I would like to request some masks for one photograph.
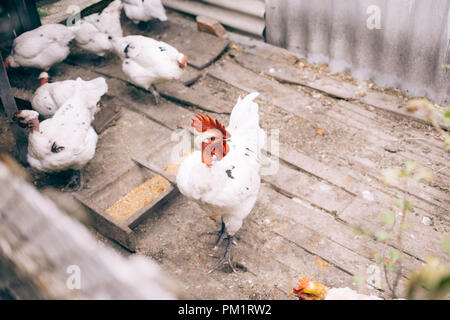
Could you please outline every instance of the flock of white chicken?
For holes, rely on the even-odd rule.
[[[118,55],[122,60],[122,70],[132,83],[147,90],[158,96],[153,84],[179,78],[186,67],[187,57],[168,44],[147,37],[135,35],[124,36],[120,23],[120,13],[123,8],[127,16],[135,23],[156,18],[162,21],[168,20],[160,0],[115,0],[100,13],[87,16],[70,28],[60,24],[48,24],[23,34],[15,39],[11,53],[4,62],[6,67],[32,67],[41,69],[41,85],[36,91],[32,99],[33,110],[24,110],[17,112],[14,118],[21,125],[29,129],[28,163],[35,169],[46,172],[57,172],[70,169],[80,170],[94,157],[98,138],[97,134],[91,125],[99,100],[109,90],[105,79],[100,77],[89,81],[79,79],[48,83],[47,69],[64,60],[70,53],[69,43],[74,39],[80,48],[100,56],[110,53]],[[255,92],[238,101],[231,114],[229,126],[225,127],[217,120],[198,114],[191,124],[200,135],[202,147],[185,158],[179,168],[176,180],[180,192],[201,205],[209,216],[222,216],[222,226],[220,231],[210,233],[219,235],[216,246],[224,240],[228,241],[225,252],[212,271],[226,264],[234,271],[230,254],[234,235],[240,228],[255,204],[260,187],[261,150],[265,144],[266,135],[259,125],[259,106],[253,101],[259,94]],[[39,115],[47,119],[39,123]]]
[[[188,57],[166,43],[138,35],[123,36],[120,20],[121,9],[135,23],[156,18],[163,21],[168,19],[159,0],[114,0],[102,12],[87,16],[74,25],[69,27],[59,24],[48,24],[23,34],[15,39],[11,53],[5,61],[5,67],[33,67],[43,70],[39,77],[41,82],[32,99],[33,110],[23,110],[16,113],[14,117],[19,124],[29,129],[28,163],[35,169],[46,172],[58,172],[71,169],[80,172],[78,186],[81,186],[81,169],[94,157],[98,138],[97,134],[91,125],[99,100],[108,90],[105,79],[100,77],[89,81],[78,79],[49,83],[47,72],[51,66],[64,60],[70,53],[70,42],[74,39],[79,48],[102,57],[108,53],[118,55],[122,61],[122,70],[132,83],[153,93],[158,104],[158,94],[153,85],[160,82],[178,79],[186,67]],[[230,258],[233,235],[241,228],[243,221],[255,204],[260,185],[260,161],[258,157],[265,140],[265,133],[259,126],[258,105],[253,101],[259,93],[254,93],[238,101],[231,115],[230,124],[226,129],[219,121],[198,114],[191,124],[200,135],[203,150],[194,152],[183,161],[178,171],[177,182],[180,191],[186,196],[201,204],[208,211],[209,215],[222,216],[222,225],[217,244],[226,239],[228,243],[225,253],[215,268],[227,264],[234,270]],[[39,123],[39,115],[46,119]]]
[[[72,26],[67,26],[60,24],[48,24],[22,34],[15,39],[10,55],[5,59],[5,67],[28,67],[37,68],[43,71],[39,76],[41,85],[34,94],[32,100],[33,110],[23,110],[15,114],[15,118],[21,125],[29,128],[28,162],[35,169],[46,172],[58,172],[72,169],[79,173],[78,177],[74,175],[75,180],[68,184],[72,185],[79,178],[77,185],[81,186],[81,170],[94,156],[98,137],[91,125],[99,100],[108,90],[105,79],[99,78],[89,81],[85,81],[79,78],[49,83],[49,76],[47,72],[52,66],[65,60],[69,56],[72,39],[79,48],[101,57],[108,53],[121,57],[123,71],[132,83],[153,93],[157,102],[159,95],[152,85],[159,82],[178,79],[186,67],[187,57],[166,43],[142,36],[129,35],[124,37],[120,21],[121,10],[135,22],[157,18],[161,20],[168,20],[160,0],[129,1],[114,0],[101,12],[84,17]],[[46,119],[40,123],[39,116]]]

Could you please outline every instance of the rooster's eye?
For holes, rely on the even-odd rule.
[[[215,137],[211,137],[210,140],[213,141],[215,140]]]

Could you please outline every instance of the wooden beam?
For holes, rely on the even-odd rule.
[[[0,55],[0,97],[7,117],[11,119],[18,110],[10,85],[7,73],[4,67],[4,63],[2,58]],[[11,129],[15,138],[18,151],[18,158],[22,164],[26,164],[27,149],[28,143],[27,137],[23,129],[22,129],[15,123],[11,123]]]

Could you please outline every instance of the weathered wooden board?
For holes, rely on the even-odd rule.
[[[305,70],[289,65],[266,60],[259,56],[242,52],[232,53],[236,61],[242,66],[258,73],[261,73],[277,80],[283,82],[305,86],[322,92],[333,97],[350,100],[358,100],[364,103],[383,110],[387,111],[415,120],[428,124],[426,113],[422,111],[411,113],[406,111],[406,104],[405,99],[366,88],[361,88],[349,82],[339,81],[320,74]],[[441,126],[448,129],[448,125],[441,121]]]
[[[361,177],[350,170],[345,169],[345,173],[337,168],[330,167],[288,148],[281,147],[280,154],[283,159],[304,170],[342,188],[355,195],[355,197],[351,204],[342,211],[336,211],[337,217],[350,225],[357,225],[372,229],[374,231],[378,231],[381,226],[379,222],[379,218],[382,212],[390,210],[398,212],[393,206],[393,196],[384,193],[389,189],[385,187],[383,191],[379,191],[374,183],[368,185],[364,183]],[[425,211],[419,207],[424,204],[419,202],[420,206],[416,206],[417,201],[413,201],[415,207],[415,213],[410,216],[411,229],[409,231],[419,239],[420,235],[425,235],[426,239],[433,239],[433,253],[445,259],[445,253],[440,243],[446,232],[448,225],[444,222],[440,222],[439,230],[435,230],[431,227],[423,224],[421,219],[425,216],[431,216],[434,209],[430,208]],[[418,240],[406,247],[408,253],[424,261],[427,257],[430,251],[428,242]],[[434,218],[437,225],[441,214],[436,212],[437,216]]]
[[[201,88],[203,87],[188,87],[180,83],[174,82],[167,82],[165,83],[156,85],[157,90],[166,98],[177,102],[181,104],[192,106],[210,112],[219,113],[231,113],[232,106],[224,101],[218,99],[213,96],[208,94],[209,93]]]
[[[267,175],[262,177],[263,181],[270,183],[275,188],[280,192],[290,197],[296,197],[305,200],[315,206],[323,209],[329,212],[339,212],[345,209],[353,200],[353,196],[342,189],[327,183],[315,177],[299,171],[280,165],[277,173],[273,175]]]
[[[316,113],[320,111],[325,111],[321,103],[296,91],[270,80],[244,68],[228,60],[224,60],[217,63],[208,69],[208,75],[216,79],[226,82],[231,85],[248,92],[252,92],[257,91],[267,100],[287,111],[291,112],[298,115],[304,114],[312,114],[311,109],[306,106],[312,107]]]
[[[430,256],[435,256],[440,258],[444,262],[449,262],[450,258],[441,243],[446,234],[435,230],[433,226],[427,226],[422,223],[423,214],[419,214],[418,209],[413,213],[407,212],[406,222],[408,227],[403,232],[403,251],[424,261]],[[383,194],[378,192],[373,192],[374,201],[368,201],[364,199],[358,198],[345,210],[339,214],[339,218],[344,220],[350,224],[356,225],[364,229],[369,228],[375,232],[381,230],[383,226],[379,218],[382,212],[389,211],[389,209],[396,214],[396,220],[400,219],[399,209],[392,204],[392,199]],[[395,245],[395,240],[388,241],[391,245]]]
[[[235,61],[244,67],[258,73],[262,73],[267,76],[274,78],[279,81],[294,84],[306,86],[332,96],[344,99],[356,99],[358,91],[358,88],[351,84],[346,82],[342,82],[329,78],[322,77],[318,79],[318,74],[292,66],[285,64],[267,60],[259,56],[250,54],[243,52],[233,53]]]
[[[371,265],[376,264],[373,258],[373,252],[384,248],[380,245],[368,240],[361,239],[357,234],[352,232],[347,226],[335,220],[331,215],[306,207],[299,201],[282,197],[272,190],[263,187],[262,192],[265,195],[261,199],[263,207],[270,208],[267,212],[258,218],[262,221],[270,221],[264,226],[307,251],[324,260],[318,262],[322,270],[326,270],[328,265],[333,265],[340,269],[352,275],[369,276],[367,269]],[[417,265],[413,258],[408,260],[410,270]],[[386,288],[384,279],[380,279],[383,287]]]

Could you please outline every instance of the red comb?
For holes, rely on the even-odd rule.
[[[204,132],[211,129],[217,129],[221,131],[224,137],[225,138],[229,138],[230,134],[226,131],[225,127],[216,119],[216,120],[213,119],[209,116],[205,117],[205,116],[199,113],[194,116],[198,119],[191,119],[192,121],[191,126],[195,128],[198,132]]]

